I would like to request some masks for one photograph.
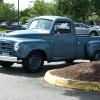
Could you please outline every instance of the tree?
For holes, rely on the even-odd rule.
[[[90,4],[90,0],[79,0],[81,1],[77,0],[58,0],[60,1],[56,0],[58,7],[58,9],[62,11],[63,13],[63,14],[76,20],[78,19],[82,21],[84,21],[89,17],[91,13]]]
[[[30,17],[21,17],[20,20],[22,23],[23,24],[25,24],[29,18]]]
[[[91,14],[91,11],[90,0],[79,0],[81,1],[77,0],[73,0],[73,4],[72,9],[73,9],[72,13],[75,18],[79,18],[80,20],[84,22]]]
[[[23,17],[30,17],[30,13],[28,12],[30,12],[30,8],[26,8],[25,10],[21,11],[20,12],[20,16]]]
[[[34,2],[34,6],[31,8],[30,12],[30,16],[36,16],[45,15],[46,11],[46,7],[47,7],[45,2],[43,1],[45,0],[37,0]]]
[[[91,0],[94,11],[94,13],[96,13],[100,18],[100,0]]]
[[[3,0],[0,0],[0,3],[3,3]]]
[[[57,9],[57,6],[55,2],[46,2],[43,0],[36,0],[34,3],[33,7],[29,10],[31,11],[29,12],[31,17],[34,16],[48,15],[58,15],[59,13]]]
[[[57,9],[63,13],[61,14],[66,16],[67,15],[68,16],[70,12],[71,8],[71,0],[55,0],[55,1],[57,5]]]
[[[21,15],[20,22],[21,20],[24,24],[26,22],[29,17],[31,17],[31,18],[36,16],[47,15],[59,15],[60,14],[58,10],[57,11],[57,6],[55,2],[46,2],[43,0],[36,0],[34,3],[33,7],[25,9],[25,10],[20,12],[20,17]]]
[[[30,16],[30,12],[29,14],[30,10],[29,8],[25,9],[24,11],[20,11],[20,22],[21,20],[22,24],[25,24],[29,18]]]
[[[47,5],[46,10],[46,15],[63,15],[60,13],[62,12],[57,9],[57,4],[54,2],[48,2],[50,3],[46,3],[46,7]]]
[[[10,23],[10,22],[15,20],[17,15],[17,13],[14,8],[14,5],[5,3],[1,3],[0,6],[0,21],[4,21],[8,23]]]

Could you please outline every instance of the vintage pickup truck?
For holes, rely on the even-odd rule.
[[[64,17],[56,16],[41,16],[33,19],[33,20],[29,26],[28,29],[24,30],[16,31],[8,33],[3,34],[0,38],[0,65],[4,67],[9,67],[13,65],[15,63],[20,63],[23,65],[23,69],[28,72],[37,72],[41,70],[43,66],[44,61],[52,62],[53,61],[60,61],[73,62],[73,60],[78,59],[79,59],[100,60],[100,37],[98,36],[77,36],[73,22],[69,19]]]

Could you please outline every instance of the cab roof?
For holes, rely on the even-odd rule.
[[[45,19],[54,20],[52,21],[59,19],[66,19],[72,21],[68,18],[59,16],[40,16],[38,17],[33,18],[36,19]]]

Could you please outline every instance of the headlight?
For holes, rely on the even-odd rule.
[[[19,49],[19,43],[15,43],[14,46],[14,50],[17,52]]]

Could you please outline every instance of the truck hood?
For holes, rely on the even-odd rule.
[[[35,35],[44,34],[48,34],[49,32],[48,31],[40,30],[36,30],[30,29],[32,30],[23,30],[15,31],[7,33],[4,34],[4,37],[14,37],[18,38],[16,37],[21,38],[26,38],[31,37]]]

